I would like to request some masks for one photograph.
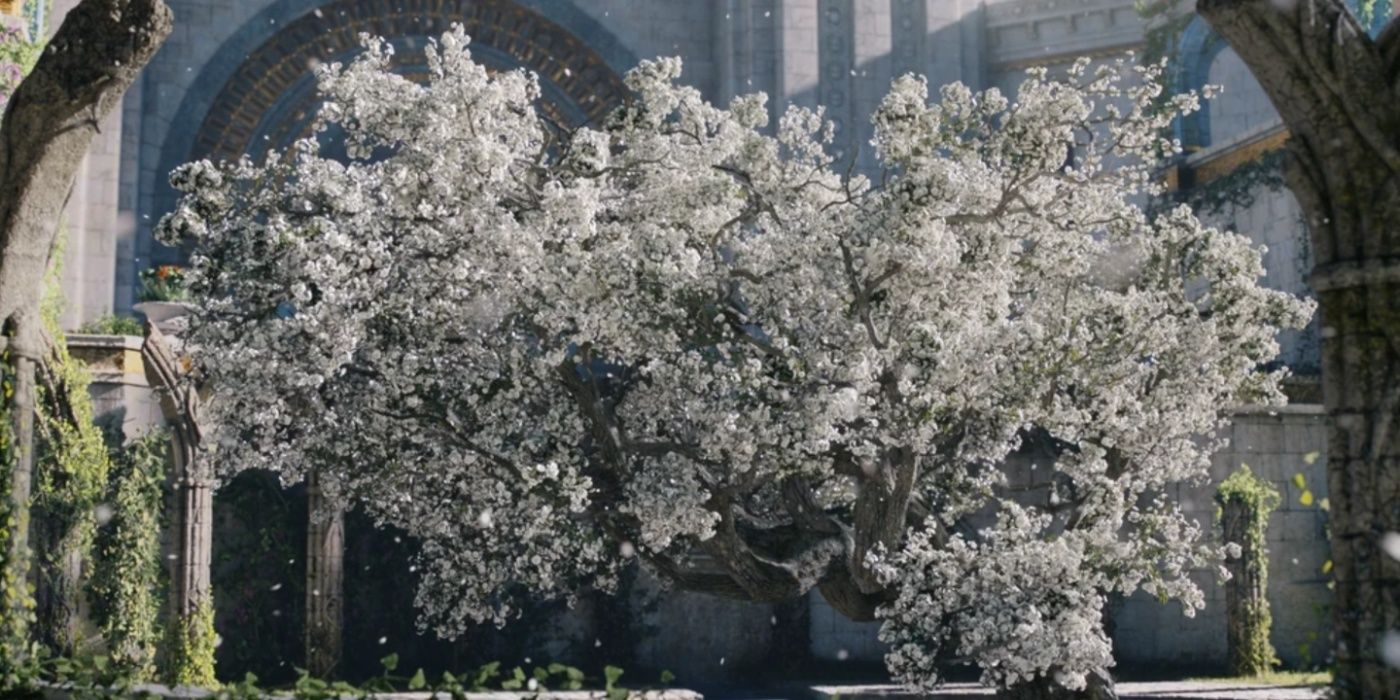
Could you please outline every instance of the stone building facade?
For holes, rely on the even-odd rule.
[[[129,314],[135,301],[138,271],[160,263],[177,263],[181,253],[152,242],[151,227],[175,200],[165,178],[172,167],[196,157],[229,157],[283,147],[305,132],[316,103],[310,65],[351,55],[359,32],[386,35],[410,58],[415,48],[456,20],[468,24],[478,58],[497,68],[526,67],[540,74],[552,110],[574,124],[595,118],[623,96],[619,77],[640,59],[672,54],[684,58],[684,79],[717,103],[754,90],[766,92],[775,113],[789,104],[824,106],[838,133],[838,148],[862,168],[872,167],[869,114],[897,74],[924,73],[933,88],[954,81],[1012,91],[1027,66],[1063,66],[1081,54],[1107,60],[1144,47],[1152,27],[1129,0],[169,0],[175,15],[175,32],[106,124],[85,163],[68,209],[67,289],[72,327],[106,313]],[[1302,667],[1322,660],[1327,605],[1325,511],[1299,503],[1296,474],[1319,502],[1325,495],[1322,411],[1302,380],[1298,404],[1274,413],[1242,408],[1230,448],[1216,457],[1215,480],[1247,462],[1286,492],[1286,504],[1269,528],[1276,645],[1285,662]],[[1191,19],[1170,45],[1177,89],[1223,84],[1225,94],[1176,128],[1188,152],[1168,175],[1185,193],[1234,179],[1280,148],[1285,135],[1279,119],[1241,62],[1199,19]],[[1286,191],[1271,185],[1268,168],[1254,167],[1245,198],[1202,213],[1219,225],[1236,227],[1266,247],[1267,285],[1307,295],[1308,250],[1296,203]],[[1136,597],[1113,605],[1119,658],[1142,663],[1218,661],[1224,655],[1223,605],[1187,619],[1177,609]],[[774,610],[681,597],[651,615],[706,620],[705,653],[736,666],[766,638]],[[848,623],[814,596],[803,616],[806,642],[815,657],[836,660],[876,659],[881,654],[873,626]],[[1305,377],[1317,371],[1315,331],[1285,337],[1285,362]],[[1203,483],[1180,494],[1203,525],[1213,521],[1212,485]],[[674,639],[644,641],[643,655],[676,653]],[[1202,573],[1212,603],[1221,600],[1219,586]],[[55,20],[76,0],[55,0]]]

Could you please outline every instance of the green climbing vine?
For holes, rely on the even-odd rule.
[[[96,533],[95,564],[89,591],[94,620],[101,631],[112,666],[134,682],[154,680],[156,646],[159,641],[162,573],[160,550],[168,436],[162,431],[156,431],[129,444],[114,457],[105,508],[109,517]]]
[[[1240,544],[1244,560],[1239,564],[1246,575],[1256,581],[1260,591],[1266,591],[1268,563],[1266,538],[1269,515],[1281,504],[1281,497],[1276,488],[1258,477],[1244,464],[1239,469],[1221,483],[1216,491],[1217,519],[1223,521],[1226,510],[1231,506],[1242,507],[1246,526]],[[1266,673],[1279,663],[1275,650],[1270,641],[1272,618],[1267,596],[1243,596],[1240,609],[1243,619],[1244,640],[1239,653],[1231,659],[1233,673],[1249,676]]]
[[[11,508],[10,477],[18,461],[18,456],[13,416],[16,387],[16,369],[13,355],[7,344],[0,352],[0,512],[0,542],[5,543],[0,549],[0,691],[6,691],[26,683],[30,670],[28,662],[33,650],[28,637],[28,631],[33,619],[34,601],[28,582],[15,573],[28,569],[10,560],[15,553],[9,545],[11,534],[16,527],[27,527],[27,522],[18,522],[24,515]]]
[[[110,466],[108,444],[102,431],[94,422],[89,390],[90,376],[84,364],[70,355],[59,322],[65,303],[60,283],[61,265],[55,261],[47,273],[40,314],[51,345],[36,382],[35,467],[37,486],[34,498],[39,576],[45,592],[39,611],[39,638],[51,644],[56,652],[70,654],[76,651],[79,606],[87,568],[82,563],[90,561],[96,524],[95,511],[105,493]],[[61,230],[53,258],[57,261],[63,258],[64,235]]]
[[[163,680],[172,685],[182,685],[209,688],[218,687],[215,671],[215,651],[218,639],[214,626],[214,611],[211,603],[204,601],[189,617],[173,616],[167,631],[164,658]]]
[[[15,360],[6,342],[6,349],[0,349],[0,541],[6,545],[0,548],[0,692],[22,682],[34,649],[27,636],[34,617],[33,593],[28,582],[15,572],[29,570],[26,562],[11,561],[12,556],[28,557],[28,552],[13,552],[9,546],[11,533],[18,527],[28,527],[27,510],[16,511],[10,507],[10,477],[18,461],[14,428],[14,407],[16,384]],[[43,41],[30,42],[22,29],[0,23],[0,113],[14,89],[35,64],[42,51]]]
[[[1250,208],[1262,192],[1276,192],[1284,189],[1283,165],[1285,161],[1285,152],[1282,148],[1263,153],[1256,159],[1249,161],[1214,179],[1198,184],[1183,192],[1182,199],[1200,215],[1221,216]]]
[[[1355,11],[1360,24],[1374,35],[1384,28],[1392,15],[1394,6],[1393,0],[1356,0]]]

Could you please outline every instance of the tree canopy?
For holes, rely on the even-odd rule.
[[[635,558],[682,587],[753,600],[778,601],[815,589],[854,619],[883,618],[890,670],[910,686],[931,687],[947,662],[979,663],[986,682],[1008,687],[1047,678],[1073,689],[1113,663],[1101,615],[1106,595],[1144,590],[1196,610],[1204,600],[1187,573],[1220,559],[1168,495],[1173,484],[1205,478],[1215,433],[1238,402],[1281,403],[1275,332],[1305,324],[1312,304],[1260,286],[1260,254],[1244,236],[1203,226],[1184,206],[1150,217],[1143,206],[1161,191],[1153,169],[1179,146],[1162,136],[1174,114],[1197,107],[1193,94],[1160,101],[1159,70],[1122,61],[1094,67],[1082,60],[1059,79],[1035,69],[1013,98],[950,84],[932,105],[922,78],[898,78],[873,117],[880,172],[855,175],[831,150],[834,126],[818,111],[789,107],[771,129],[764,95],[743,96],[719,108],[679,82],[680,60],[645,61],[626,77],[634,98],[600,125],[566,130],[539,112],[540,88],[529,72],[491,72],[472,60],[460,28],[428,46],[425,83],[393,74],[391,46],[372,39],[354,62],[320,67],[321,128],[344,133],[350,162],[327,158],[314,138],[259,163],[189,163],[171,177],[184,199],[159,227],[167,243],[193,243],[191,286],[198,306],[185,339],[215,392],[216,458],[223,469],[271,468],[293,482],[314,469],[322,486],[421,539],[419,606],[427,624],[450,636],[479,621],[508,621],[525,595],[568,595],[582,586],[606,586]],[[1028,481],[1007,465],[1029,440],[1052,448]]]

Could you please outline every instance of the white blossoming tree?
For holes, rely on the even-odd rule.
[[[1153,166],[1176,146],[1160,137],[1173,115],[1156,110],[1157,72],[1121,63],[1093,70],[1081,62],[1062,80],[1033,71],[1013,100],[952,85],[930,106],[922,79],[899,78],[874,116],[880,182],[846,174],[821,113],[791,108],[771,130],[761,94],[717,108],[677,81],[679,60],[646,61],[626,78],[635,98],[597,129],[562,130],[537,111],[538,83],[526,72],[491,73],[471,60],[460,30],[427,48],[429,78],[423,85],[392,73],[390,47],[374,40],[353,64],[322,67],[323,123],[343,129],[351,162],[323,158],[312,140],[262,164],[188,164],[172,180],[187,196],[161,226],[166,242],[193,242],[192,284],[200,304],[187,339],[217,390],[218,460],[226,469],[272,468],[294,481],[314,469],[324,485],[422,540],[420,605],[425,621],[447,636],[475,622],[508,620],[524,595],[556,596],[609,581],[634,556],[679,587],[757,601],[786,600],[815,588],[848,617],[882,620],[890,670],[909,686],[932,687],[945,663],[979,664],[986,682],[1026,696],[1100,687],[1113,658],[1100,616],[1107,594],[1145,590],[1199,609],[1203,597],[1187,573],[1219,559],[1166,494],[1173,484],[1205,477],[1214,432],[1237,402],[1281,402],[1275,332],[1304,323],[1310,304],[1258,286],[1260,254],[1241,236],[1204,227],[1183,207],[1152,218],[1139,205],[1158,192]],[[1008,477],[1004,461],[1028,438],[1054,450],[1035,489]]]

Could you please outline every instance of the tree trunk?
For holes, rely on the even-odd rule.
[[[1239,544],[1241,555],[1226,562],[1232,577],[1225,583],[1227,635],[1227,664],[1230,674],[1237,676],[1256,676],[1271,672],[1276,653],[1269,641],[1270,623],[1266,584],[1267,572],[1263,566],[1266,562],[1255,549],[1254,539],[1247,534],[1260,525],[1254,521],[1262,514],[1252,510],[1242,500],[1233,499],[1223,502],[1221,518],[1224,542]]]
[[[35,593],[38,639],[50,649],[63,656],[70,656],[77,652],[82,635],[82,586],[84,563],[84,548],[80,544],[87,534],[81,531],[82,525],[68,522],[58,514],[45,512],[36,507],[34,529],[38,550]]]
[[[997,697],[1009,700],[1116,700],[1117,696],[1112,679],[1107,673],[1097,672],[1089,675],[1087,687],[1083,690],[1069,690],[1055,683],[1053,678],[1041,677],[1031,682],[1019,684],[1011,688],[999,692]]]
[[[306,584],[305,661],[311,676],[319,678],[330,678],[341,660],[343,625],[344,538],[344,510],[324,495],[318,477],[312,472],[307,481],[309,519],[306,546]]]
[[[6,541],[4,582],[26,582],[29,577],[28,514],[33,457],[34,367],[44,357],[38,308],[43,278],[53,252],[59,218],[77,170],[102,119],[120,102],[120,98],[171,31],[171,13],[162,0],[84,0],[69,12],[35,67],[12,94],[0,123],[0,330],[0,352],[12,373],[13,393],[0,401],[0,418],[9,422],[11,454],[0,463],[9,468],[7,506],[11,523]],[[15,594],[7,594],[0,625],[0,654],[25,637],[30,603],[22,585]]]
[[[1320,299],[1324,401],[1329,417],[1328,465],[1335,586],[1334,611],[1335,691],[1340,698],[1400,697],[1400,669],[1388,667],[1379,651],[1387,633],[1400,625],[1400,563],[1382,552],[1380,537],[1400,529],[1400,427],[1394,423],[1400,398],[1400,25],[1393,21],[1373,42],[1341,0],[1298,0],[1289,4],[1265,0],[1199,0],[1198,10],[1250,68],[1290,130],[1288,181],[1306,216],[1317,263],[1310,280]]]

